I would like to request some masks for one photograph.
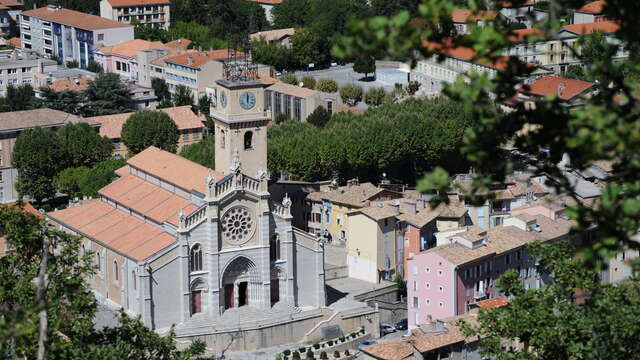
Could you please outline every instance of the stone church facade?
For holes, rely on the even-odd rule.
[[[151,147],[128,159],[127,166],[117,171],[119,178],[99,191],[100,198],[47,214],[48,218],[64,230],[84,237],[83,250],[90,253],[97,270],[91,281],[97,297],[104,302],[123,308],[132,315],[140,315],[146,326],[159,331],[176,325],[176,332],[205,335],[223,327],[228,328],[230,316],[240,323],[253,314],[285,314],[318,309],[326,306],[323,243],[316,236],[292,227],[291,200],[276,203],[270,199],[266,166],[266,127],[270,117],[264,103],[264,83],[241,75],[218,81],[211,111],[216,123],[216,170],[209,169],[173,154]]]

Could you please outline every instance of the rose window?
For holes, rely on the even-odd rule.
[[[234,207],[225,213],[222,219],[222,232],[228,242],[235,244],[240,244],[246,242],[252,234],[253,226],[253,221],[247,208],[243,207]]]

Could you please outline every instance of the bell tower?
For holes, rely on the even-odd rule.
[[[224,78],[217,80],[213,88],[209,89],[211,100],[210,113],[215,123],[215,170],[228,175],[238,162],[242,165],[242,172],[249,176],[255,177],[262,172],[267,172],[267,125],[270,120],[271,114],[265,103],[265,89],[267,85],[258,79],[256,68],[249,61],[247,55],[230,50],[229,59],[224,64]]]

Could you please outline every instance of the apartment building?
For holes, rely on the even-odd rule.
[[[498,12],[489,10],[479,11],[476,15],[470,10],[461,9],[457,9],[452,12],[452,21],[458,35],[462,35],[470,33],[471,26],[475,26],[482,27],[488,21],[494,20],[499,16],[503,16]]]
[[[535,8],[535,4],[536,0],[527,0],[520,2],[507,0],[499,2],[499,11],[503,16],[507,18],[509,22],[521,24],[527,28],[531,28],[536,23],[548,18],[548,12]]]
[[[585,105],[585,97],[590,96],[595,89],[595,83],[573,79],[564,78],[555,76],[545,76],[524,85],[518,92],[514,98],[505,102],[502,107],[504,111],[513,111],[522,102],[527,110],[535,107],[537,102],[545,100],[545,96],[557,96],[561,101],[561,106],[572,107],[570,108]]]
[[[98,129],[99,125],[89,120],[84,120],[74,115],[59,111],[46,108],[40,109],[0,113],[0,204],[15,202],[18,198],[18,194],[15,187],[18,175],[17,169],[13,168],[11,163],[12,159],[12,153],[15,142],[20,133],[27,129],[35,127],[50,128],[54,131],[68,123],[86,122]]]
[[[572,18],[572,23],[575,24],[593,23],[611,20],[605,13],[604,10],[606,6],[606,2],[601,0],[589,2],[574,12]]]
[[[500,295],[495,286],[495,281],[506,271],[512,269],[518,271],[525,288],[539,288],[550,281],[547,275],[538,273],[536,260],[528,255],[525,246],[534,241],[555,241],[568,240],[572,222],[562,218],[552,219],[545,216],[523,213],[504,220],[504,225],[487,230],[472,226],[448,238],[448,243],[417,254],[409,261],[408,298],[408,320],[410,328],[418,327],[431,319],[440,319],[466,313],[472,304],[480,300],[495,298]]]
[[[275,119],[278,114],[284,114],[289,118],[297,121],[306,122],[307,117],[318,107],[323,107],[331,114],[336,111],[338,105],[339,97],[337,94],[330,94],[281,82],[277,82],[267,88],[265,92],[266,100],[265,98],[267,108],[272,110],[272,119]]]
[[[168,0],[100,0],[100,15],[101,17],[127,24],[137,23],[150,26],[162,28],[168,30],[170,26],[170,8],[171,2]]]
[[[143,51],[157,49],[165,49],[164,43],[157,41],[152,42],[140,39],[136,39],[126,42],[110,46],[101,47],[95,51],[95,61],[101,65],[102,69],[107,72],[117,73],[120,77],[135,81],[139,81],[139,73],[137,57],[139,51]]]
[[[25,84],[29,84],[34,88],[38,86],[38,79],[51,73],[58,69],[58,65],[56,61],[39,57],[34,53],[30,51],[19,51],[15,48],[10,54],[0,57],[0,96],[5,96],[7,87],[11,85],[18,86]]]
[[[30,49],[42,55],[50,57],[54,56],[64,63],[71,61],[76,61],[80,68],[87,68],[88,64],[94,60],[95,49],[105,46],[113,45],[132,40],[134,36],[133,26],[96,16],[50,5],[42,8],[22,12],[20,25],[22,45],[23,49]]]
[[[185,149],[190,145],[202,140],[204,132],[204,125],[198,116],[192,111],[190,106],[183,106],[179,107],[165,108],[158,110],[168,115],[176,124],[180,133],[178,141],[178,151]],[[88,118],[87,120],[101,125],[100,131],[100,135],[109,138],[114,144],[113,156],[116,158],[128,158],[128,150],[124,144],[121,137],[122,128],[125,123],[134,112],[126,113],[100,116]]]
[[[15,36],[19,33],[17,19],[22,10],[23,4],[20,2],[12,0],[0,0],[0,31],[3,37],[6,39],[13,36]]]

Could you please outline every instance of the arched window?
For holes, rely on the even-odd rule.
[[[220,148],[225,148],[226,137],[225,136],[225,131],[221,129],[220,130]]]
[[[280,259],[280,238],[278,234],[274,234],[271,236],[270,243],[270,261],[275,261],[279,259]]]
[[[114,274],[114,281],[116,281],[116,283],[119,279],[119,272],[118,265],[117,261],[114,260],[113,264],[114,264],[113,268]]]
[[[196,244],[191,248],[190,255],[190,271],[192,272],[197,271],[201,271],[202,269],[202,250],[200,245]]]
[[[244,134],[244,149],[247,150],[252,149],[253,147],[253,132],[251,131],[249,131]]]
[[[132,272],[132,285],[134,290],[138,289],[137,288],[137,279],[136,274],[134,269]]]

